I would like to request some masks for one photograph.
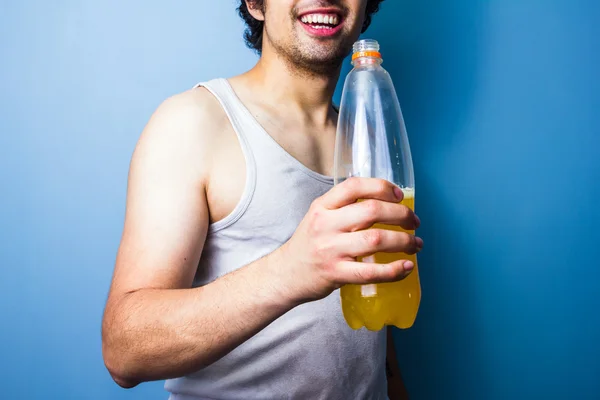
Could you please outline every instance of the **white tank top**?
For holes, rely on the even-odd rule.
[[[387,400],[387,385],[385,369],[386,341],[385,331],[350,330],[343,318],[339,290],[322,300],[303,304],[289,311],[215,363],[189,376],[167,380],[165,386],[172,400],[274,400],[287,399],[310,400]],[[196,85],[206,88],[219,100],[237,135],[246,161],[246,183],[241,199],[231,214],[210,226],[194,283],[195,287],[207,284],[274,251],[291,237],[314,199],[328,191],[333,185],[333,179],[310,170],[287,152],[267,133],[237,97],[226,79],[216,79]]]

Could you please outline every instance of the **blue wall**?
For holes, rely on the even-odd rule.
[[[0,203],[1,246],[0,309],[3,325],[0,331],[0,371],[3,381],[0,399],[166,399],[161,383],[148,384],[126,392],[113,383],[104,368],[100,349],[100,321],[122,227],[128,164],[135,143],[150,114],[165,97],[193,86],[198,81],[222,75],[230,76],[254,64],[255,58],[241,41],[242,25],[233,8],[233,2],[187,1],[170,2],[153,0],[49,1],[3,1],[0,7],[0,177],[2,184]]]
[[[396,334],[407,386],[414,399],[478,400],[513,399],[599,399],[600,395],[600,238],[597,230],[600,223],[600,88],[599,27],[600,5],[593,1],[422,1],[387,1],[368,35],[381,41],[384,63],[392,75],[400,97],[414,154],[417,188],[417,210],[423,222],[421,233],[427,245],[420,258],[423,293],[422,307],[414,329]]]
[[[421,312],[413,329],[396,333],[402,366],[413,399],[521,399],[598,398],[600,369],[599,235],[595,231],[600,215],[594,201],[600,197],[600,149],[600,83],[597,39],[600,31],[593,23],[600,11],[593,1],[441,1],[387,0],[368,34],[381,41],[386,66],[394,78],[404,111],[414,153],[418,192],[417,205],[427,249],[420,258],[424,296]],[[5,322],[0,333],[0,370],[5,398],[165,399],[161,383],[146,384],[127,392],[113,384],[103,366],[100,350],[100,320],[122,224],[127,166],[135,142],[149,115],[162,99],[199,81],[217,76],[230,76],[250,67],[256,59],[241,41],[242,26],[233,9],[233,1],[127,1],[47,2],[33,0],[0,4],[0,247],[0,314]]]

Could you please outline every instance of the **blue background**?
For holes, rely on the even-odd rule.
[[[600,65],[598,49],[600,7],[593,1],[462,0],[448,1],[386,0],[367,35],[381,42],[385,66],[394,79],[405,116],[415,160],[418,212],[427,249],[420,256],[423,296],[421,312],[413,329],[396,332],[401,364],[412,399],[600,399],[600,333],[599,208],[595,205],[600,196]],[[0,374],[3,378],[2,398],[22,399],[166,399],[161,382],[148,383],[127,392],[115,386],[103,367],[100,345],[100,320],[122,226],[128,163],[136,140],[151,113],[164,98],[213,77],[234,75],[251,67],[257,59],[240,40],[243,27],[234,10],[234,1],[28,1],[0,3],[0,266],[0,315],[4,323],[0,335]]]

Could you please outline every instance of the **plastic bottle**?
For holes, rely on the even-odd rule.
[[[415,191],[413,165],[409,143],[401,110],[394,86],[389,73],[381,66],[382,60],[377,40],[360,40],[354,44],[352,60],[353,68],[346,77],[343,89],[336,138],[334,173],[335,185],[352,176],[384,178],[401,188],[404,194],[403,204],[414,210]],[[381,252],[357,260],[380,263],[388,263],[402,258],[414,261],[415,267],[408,277],[398,282],[366,285],[345,285],[340,290],[343,313],[348,325],[355,330],[364,327],[370,330],[381,330],[386,324],[405,329],[413,325],[420,305],[421,291],[416,255]],[[377,224],[373,227],[402,230],[399,226]]]

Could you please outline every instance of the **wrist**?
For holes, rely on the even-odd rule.
[[[306,302],[303,295],[299,291],[300,286],[296,271],[293,263],[297,261],[288,255],[288,244],[286,243],[278,249],[264,258],[266,279],[272,285],[275,292],[284,305],[290,309]]]

